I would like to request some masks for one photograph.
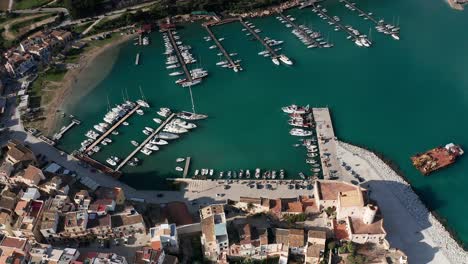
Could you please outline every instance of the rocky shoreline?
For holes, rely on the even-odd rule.
[[[407,182],[383,161],[372,152],[344,142],[338,141],[339,146],[357,155],[367,161],[376,171],[380,172],[378,176],[382,180],[395,182],[390,191],[398,198],[403,205],[414,218],[419,225],[425,226],[428,221],[431,226],[424,230],[430,237],[448,259],[453,263],[468,263],[468,254],[456,241],[445,227],[427,208],[420,199],[418,195],[414,192],[409,183]]]

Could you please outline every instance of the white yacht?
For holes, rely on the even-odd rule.
[[[282,111],[289,114],[295,113],[296,114],[304,114],[310,111],[310,109],[309,105],[308,105],[304,107],[300,107],[294,104],[289,106],[283,107],[282,106]]]
[[[144,113],[144,111],[140,109],[136,110],[136,113],[139,115],[143,115]]]
[[[391,34],[392,38],[396,40],[399,40],[400,38],[397,34],[393,33],[395,34]]]
[[[187,129],[191,129],[196,128],[196,125],[192,123],[189,123],[180,119],[175,119],[172,123],[180,127]]]
[[[106,162],[112,166],[116,166],[117,164],[115,161],[110,158],[106,159]]]
[[[293,65],[293,63],[288,57],[283,54],[281,54],[279,58],[281,61],[282,62],[288,65]]]
[[[144,134],[149,136],[149,135],[152,133],[146,130],[142,130],[142,131]]]
[[[166,132],[178,134],[184,133],[188,132],[188,130],[184,128],[180,127],[176,125],[173,125],[169,124],[164,127],[163,131]]]
[[[178,166],[178,167],[175,168],[176,171],[182,172],[183,170],[183,168]]]
[[[133,140],[132,139],[131,144],[134,145],[136,148],[139,144],[139,143]]]
[[[159,149],[160,148],[156,145],[149,143],[145,145],[145,149],[146,148],[153,151],[158,151]]]
[[[140,152],[146,155],[149,155],[153,152],[151,150],[144,148],[140,150]]]
[[[162,121],[161,119],[157,118],[153,118],[153,121],[156,123],[160,124]]]
[[[170,76],[178,76],[183,74],[183,72],[177,71],[175,72],[173,72],[168,75]]]
[[[145,127],[146,130],[150,132],[154,132],[154,129],[150,127]]]
[[[165,68],[168,69],[172,69],[180,67],[180,64],[172,64],[170,65],[169,65]]]
[[[310,136],[312,135],[312,131],[302,129],[298,128],[294,128],[290,130],[290,134],[294,136]]]
[[[278,59],[279,58],[274,57],[276,58],[272,58],[272,62],[276,65],[280,65],[280,63]]]
[[[150,143],[158,145],[166,145],[169,143],[165,140],[160,138],[155,138],[151,140]]]
[[[159,132],[157,136],[162,139],[169,140],[176,139],[180,137],[178,135],[167,132]]]
[[[179,163],[185,161],[185,158],[177,158],[176,161],[177,162]]]
[[[260,176],[260,169],[258,168],[256,168],[255,173],[255,178],[257,178],[257,180]]]

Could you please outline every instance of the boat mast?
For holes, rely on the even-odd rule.
[[[141,86],[139,86],[140,93],[143,100],[145,100],[145,98],[141,88]]]
[[[191,88],[191,85],[189,85],[189,89],[191,100],[192,106],[192,110],[194,114],[195,112],[195,108],[194,103],[193,96]]]

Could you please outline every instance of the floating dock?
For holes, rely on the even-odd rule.
[[[313,115],[316,125],[315,129],[316,129],[317,138],[319,149],[322,170],[324,178],[329,179],[341,175],[341,168],[337,158],[337,152],[336,139],[331,118],[330,113],[328,108],[313,108],[312,111]]]
[[[168,30],[167,33],[173,47],[176,52],[176,55],[181,66],[186,76],[186,81],[189,82],[193,82],[192,77],[189,70],[188,69],[184,59],[177,44],[175,39],[174,38],[172,30]]]
[[[303,37],[312,44],[314,44],[318,46],[316,47],[321,47],[321,45],[313,38],[308,34],[300,27],[281,12],[278,12],[279,16],[281,17],[294,27],[293,28],[300,32]]]
[[[191,160],[191,157],[186,157],[186,160],[183,173],[183,178],[187,178],[186,177],[188,173]]]
[[[69,125],[62,127],[58,133],[54,134],[53,139],[55,141],[57,141],[61,139],[65,133],[71,129],[74,125],[79,125],[81,123],[80,121],[76,119],[72,119],[71,123]]]
[[[322,7],[318,7],[315,3],[311,5],[313,6],[313,8],[317,10],[317,13],[315,14],[320,14],[327,18],[330,21],[334,23],[334,25],[338,27],[344,31],[350,36],[351,36],[354,41],[358,40],[360,38],[350,30],[343,25],[338,21],[331,17],[325,12],[322,11]]]
[[[244,27],[245,28],[261,43],[271,55],[271,58],[279,58],[279,56],[274,50],[274,49],[269,46],[252,28],[250,28],[241,18],[240,22]]]
[[[139,65],[140,55],[140,53],[137,53],[135,61],[135,65]]]
[[[227,52],[211,30],[208,25],[204,25],[205,28],[209,34],[211,38],[215,43],[219,49],[221,51],[228,62],[231,68],[236,72],[237,72],[242,69],[239,64],[236,64],[232,59],[228,52]]]
[[[141,106],[142,105],[136,104],[136,106],[129,112],[116,123],[108,130],[104,133],[98,138],[89,146],[88,146],[84,152],[84,153],[88,153],[91,150],[97,145],[105,138],[110,134],[118,127],[127,119],[137,111]]]
[[[139,151],[158,133],[173,119],[176,114],[174,113],[172,113],[160,126],[140,144],[136,147],[134,151],[133,151],[116,167],[115,171],[119,171],[122,167],[124,167],[129,160]]]

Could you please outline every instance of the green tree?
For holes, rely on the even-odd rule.
[[[347,249],[349,253],[354,254],[356,250],[356,247],[354,243],[353,242],[349,242],[347,245]]]
[[[364,264],[366,261],[365,257],[362,255],[356,255],[355,258],[355,263],[358,264]]]
[[[334,241],[330,241],[332,242],[329,242],[327,246],[330,251],[331,251],[335,248],[336,244]]]
[[[348,255],[347,259],[351,264],[355,264],[356,263],[355,258],[355,256],[351,254],[352,255]]]
[[[342,246],[338,248],[338,252],[341,254],[343,254],[347,252],[347,249],[345,245]]]

